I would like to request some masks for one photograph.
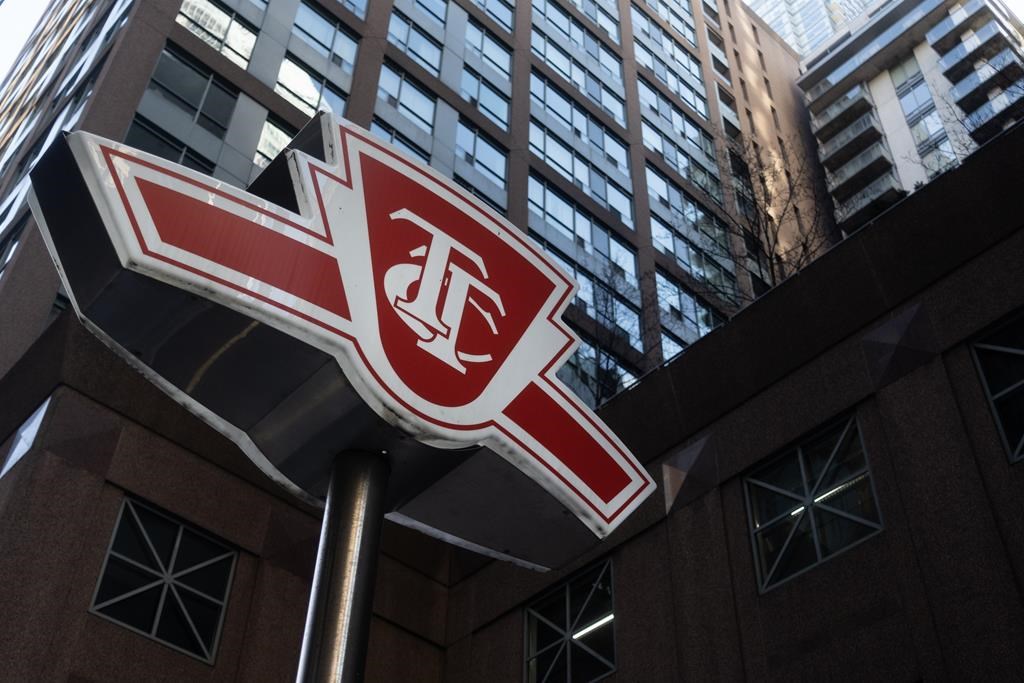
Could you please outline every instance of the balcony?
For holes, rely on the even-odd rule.
[[[947,51],[956,44],[961,34],[981,17],[984,12],[986,16],[992,16],[983,0],[968,0],[970,1],[950,12],[949,16],[929,30],[926,36],[928,43],[940,54]]]
[[[967,129],[973,139],[980,145],[987,141],[1000,132],[1005,124],[1012,119],[1019,116],[1024,109],[1024,77],[1007,86],[1004,91],[980,107],[967,117]]]
[[[843,202],[862,189],[878,176],[892,168],[893,164],[892,157],[882,141],[872,145],[849,161],[828,177],[829,190],[837,202]]]
[[[860,226],[866,220],[873,217],[892,204],[906,194],[895,175],[891,171],[873,182],[848,200],[837,207],[836,214],[837,221],[844,230],[848,232]]]
[[[826,143],[819,147],[819,156],[822,162],[829,171],[834,171],[872,143],[882,138],[882,127],[872,111],[861,116]]]
[[[733,126],[737,132],[741,130],[739,118],[737,112],[723,102],[720,102],[720,110],[723,121]]]
[[[1003,86],[1012,83],[1024,75],[1024,67],[1016,53],[1008,47],[955,84],[950,93],[953,99],[962,110],[967,113],[972,112],[987,101],[987,92],[996,86]]]
[[[881,65],[893,60],[900,55],[904,55],[924,38],[926,26],[941,18],[944,5],[949,0],[922,0],[916,4],[902,3],[889,3],[872,17],[864,28],[836,47],[836,55],[822,60],[798,79],[798,86],[806,92],[805,98],[812,112],[822,110],[857,82],[868,81],[879,73]],[[837,65],[833,63],[847,54],[846,60]]]
[[[979,29],[972,35],[945,54],[939,61],[939,66],[946,78],[954,83],[965,77],[974,67],[974,63],[979,59],[986,59],[1011,44],[998,21],[992,20]]]
[[[708,44],[709,51],[712,55],[720,60],[724,65],[728,65],[729,63],[727,56],[723,49],[709,39]]]
[[[873,103],[868,88],[863,84],[858,84],[819,114],[812,117],[812,130],[819,140],[826,141],[850,122],[857,116],[871,110]]]

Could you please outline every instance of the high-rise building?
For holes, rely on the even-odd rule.
[[[360,0],[185,0],[181,2],[54,3],[5,86],[0,132],[4,153],[0,186],[3,240],[12,271],[20,266],[15,246],[26,220],[27,172],[61,129],[82,128],[184,163],[232,184],[245,187],[317,109],[328,109],[353,121],[459,182],[527,232],[575,276],[582,288],[570,316],[585,342],[563,375],[588,402],[596,404],[699,338],[764,289],[766,276],[750,269],[737,194],[738,178],[750,177],[743,154],[728,150],[754,146],[768,154],[784,141],[798,157],[809,157],[804,113],[792,83],[797,71],[796,56],[740,4],[667,0],[627,3],[559,1],[514,5],[504,0],[398,0],[394,3]],[[43,327],[57,290],[53,280],[18,305],[34,308],[17,330],[6,329],[2,372]]]
[[[827,41],[848,21],[857,18],[872,3],[867,0],[752,0],[747,4],[777,33],[800,54],[805,56],[810,54]]]
[[[820,156],[827,172],[829,190],[835,202],[837,222],[845,229],[854,228],[887,206],[955,164],[1020,117],[1024,107],[1024,42],[1021,21],[998,0],[949,1],[945,0],[893,0],[881,3],[806,61],[798,84],[806,94]]]

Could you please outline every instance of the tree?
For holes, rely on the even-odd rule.
[[[742,302],[745,297],[757,297],[817,258],[831,244],[834,225],[831,200],[825,188],[818,163],[802,151],[807,147],[780,139],[778,148],[764,148],[749,140],[731,146],[728,151],[732,183],[733,206],[727,207],[727,224],[725,228],[733,253],[742,254],[736,265],[750,275],[750,292],[737,292]]]

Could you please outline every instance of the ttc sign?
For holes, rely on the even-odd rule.
[[[290,149],[271,166],[289,187],[271,188],[269,168],[247,193],[186,168],[93,135],[72,133],[68,138],[64,163],[73,163],[112,248],[113,273],[103,283],[72,273],[88,272],[59,223],[76,219],[61,213],[59,194],[43,188],[34,174],[33,208],[77,311],[87,325],[140,368],[152,381],[236,441],[262,469],[280,482],[310,490],[243,435],[259,432],[264,442],[280,445],[287,419],[278,419],[273,427],[250,427],[235,404],[257,399],[245,394],[254,377],[215,380],[211,373],[263,334],[268,347],[305,349],[293,359],[284,350],[259,366],[271,379],[306,362],[303,360],[328,355],[349,387],[386,424],[421,443],[441,450],[486,446],[543,487],[599,536],[605,536],[651,493],[655,485],[617,437],[554,376],[578,341],[560,319],[575,291],[575,284],[522,233],[451,181],[371,138],[367,131],[325,115],[300,134],[313,139],[319,155]],[[146,324],[161,329],[159,343],[119,318],[113,302],[141,302],[152,290],[175,304]],[[200,353],[205,363],[193,363],[187,373],[178,357],[200,345],[206,329],[221,325],[226,329]],[[168,316],[179,315],[195,334],[175,336]],[[302,387],[327,371],[309,359]],[[323,402],[292,412],[297,425],[310,411],[330,410]],[[291,399],[283,390],[268,401],[276,408]],[[332,426],[339,435],[336,449],[352,445],[345,443],[345,426]]]

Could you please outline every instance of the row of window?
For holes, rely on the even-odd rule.
[[[531,48],[533,52],[567,80],[582,93],[601,107],[620,125],[625,125],[625,102],[618,93],[623,91],[621,86],[616,90],[611,89],[597,76],[563,49],[556,40],[552,40],[540,30],[534,28],[531,34]]]
[[[583,401],[592,407],[597,407],[621,391],[636,383],[637,377],[622,361],[609,351],[593,341],[583,332],[576,330],[580,343],[576,350],[558,372],[557,376],[579,396]]]
[[[514,15],[514,4],[503,0],[471,0],[481,9],[507,31],[511,33],[513,29]]]
[[[534,11],[563,33],[564,41],[551,41],[541,32],[533,42],[533,49],[583,93],[599,104],[620,123],[625,124],[625,105],[621,97],[560,47],[567,41],[590,54],[621,87],[621,61],[598,38],[555,3],[542,2],[533,4]],[[247,64],[255,41],[254,28],[234,13],[209,0],[187,0],[178,16],[178,21],[244,68]],[[348,74],[352,72],[358,49],[358,39],[340,22],[308,2],[302,2],[297,11],[293,33],[320,54]],[[276,90],[309,116],[321,107],[341,114],[344,110],[345,94],[325,77],[290,53],[281,65]],[[394,11],[390,18],[388,39],[435,76],[439,75],[443,46],[428,31],[400,12]],[[481,103],[481,109],[487,116],[506,129],[508,124],[508,98],[499,87],[468,67],[463,76],[463,96]],[[466,48],[506,78],[510,78],[511,50],[487,29],[470,19],[466,31]],[[706,117],[706,98],[684,83],[679,83],[676,73],[642,47],[639,57],[694,109]],[[681,58],[679,65],[700,78],[699,64],[683,49],[634,7],[635,17],[649,25],[648,32]],[[585,11],[606,17],[607,11],[587,0]]]
[[[443,49],[442,45],[431,37],[412,20],[397,10],[393,10],[389,21],[388,36],[388,41],[400,48],[415,61],[436,77],[440,74],[441,60]]]
[[[642,133],[644,145],[661,156],[670,167],[702,189],[720,205],[723,201],[721,182],[717,174],[717,166],[713,170],[706,167],[684,151],[669,137],[664,135],[654,126],[645,119],[642,123]]]
[[[657,203],[669,208],[676,224],[694,236],[703,235],[710,239],[710,244],[714,246],[716,252],[726,257],[731,253],[727,227],[720,218],[657,170],[648,165],[646,171],[648,190],[652,204]]]
[[[599,3],[594,0],[569,0],[578,10],[586,16],[608,35],[615,44],[620,44],[620,32],[618,18],[618,9],[615,3],[605,0]]]
[[[537,0],[531,4],[535,19],[542,16],[557,33],[549,37],[561,45],[569,44],[584,52],[599,63],[601,67],[612,79],[613,83],[621,93],[624,87],[621,60],[612,50],[608,49],[598,37],[552,0]]]
[[[659,50],[667,58],[673,61],[672,72],[682,72],[690,74],[699,84],[703,86],[703,78],[700,61],[693,55],[688,50],[634,4],[631,4],[631,14],[635,33],[641,38],[641,42],[646,44],[653,49]]]
[[[693,17],[687,2],[671,3],[660,0],[641,0],[645,4],[688,41],[693,46],[697,45],[695,28],[693,22]]]
[[[692,240],[656,216],[651,217],[652,239],[656,248],[660,251],[673,257],[678,265],[698,281],[705,283],[724,299],[735,301],[737,294],[736,283],[734,275],[703,249],[695,245]],[[730,260],[728,255],[716,255],[719,259]]]
[[[762,592],[825,561],[881,531],[882,523],[856,419],[852,415],[830,423],[743,477],[750,537],[759,588]],[[546,592],[525,607],[525,678],[530,683],[590,683],[603,679],[615,671],[614,607],[612,562],[606,558]]]
[[[349,73],[354,69],[357,50],[357,40],[346,28],[343,23],[326,15],[311,5],[303,2],[299,6],[292,32],[304,41],[322,56]]]
[[[636,43],[635,52],[638,63],[647,68],[676,95],[706,120],[708,114],[706,98],[703,92],[690,85],[685,79],[680,77],[678,71],[668,65],[641,43]]]
[[[622,139],[554,84],[535,70],[531,75],[531,113],[536,115],[543,112],[552,116],[566,126],[567,130],[572,131],[574,139],[586,142],[607,161],[611,163],[625,174],[629,175],[629,156],[626,144]]]
[[[313,116],[317,110],[330,111],[340,116],[344,114],[348,97],[326,78],[303,64],[289,53],[282,62],[275,88],[276,92],[308,116]]]
[[[655,120],[654,125],[664,133],[673,133],[677,138],[686,140],[704,153],[710,161],[715,159],[715,147],[713,137],[693,119],[641,76],[638,81],[639,100],[647,120]]]
[[[814,431],[753,468],[742,477],[751,546],[759,590],[767,591],[877,534],[884,528],[856,416],[844,416]],[[92,613],[210,664],[214,661],[239,553],[226,543],[164,511],[134,498],[125,498],[118,515],[90,607]],[[615,666],[613,580],[611,560],[603,560],[545,592],[525,608],[525,673],[528,681],[595,681],[613,672]],[[998,426],[1012,461],[1024,459],[1024,315],[1018,316],[970,345]],[[593,384],[594,393],[616,391],[636,381],[629,371],[585,340],[565,368]],[[49,405],[48,398],[17,430],[0,472],[0,478],[31,448]]]
[[[468,66],[464,66],[460,86],[460,96],[472,104],[477,106],[480,112],[504,130],[508,130],[510,105],[509,99],[496,87],[492,83]]]
[[[457,126],[456,143],[456,154],[472,165],[489,179],[504,190],[506,186],[507,162],[507,155],[492,141],[473,126],[464,121],[460,120]]]
[[[531,173],[528,186],[529,208],[549,226],[564,236],[569,242],[583,248],[587,254],[598,254],[614,266],[626,283],[635,288],[639,286],[637,275],[635,251],[619,239],[607,228],[539,176]]]
[[[641,335],[640,316],[636,308],[621,297],[609,286],[622,279],[621,271],[616,272],[614,264],[607,262],[610,272],[595,275],[566,255],[537,234],[531,232],[530,237],[571,276],[575,278],[579,286],[575,303],[616,338],[620,339],[639,352],[643,352],[643,340]],[[603,346],[612,345],[609,338]]]
[[[205,42],[243,69],[247,69],[256,40],[257,29],[233,12],[208,0],[184,0],[176,20]]]
[[[716,311],[682,285],[666,274],[659,271],[656,275],[656,284],[659,308],[669,315],[670,319],[684,324],[691,330],[696,330],[696,338],[702,337],[726,321]]]
[[[575,151],[571,145],[560,138],[534,119],[530,119],[529,142],[531,151],[544,160],[561,175],[578,186],[592,198],[618,216],[626,226],[633,228],[634,222],[632,195],[612,180],[583,155]]]

